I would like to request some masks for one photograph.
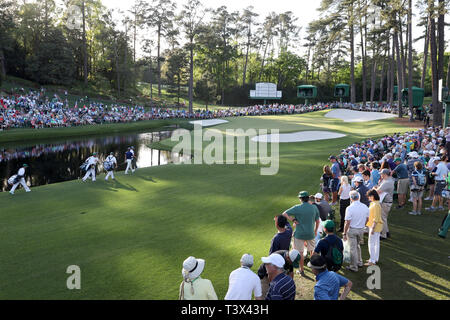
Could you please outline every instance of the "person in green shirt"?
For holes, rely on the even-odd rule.
[[[310,256],[312,256],[315,245],[315,239],[320,222],[320,217],[318,208],[308,202],[309,198],[309,194],[306,190],[299,193],[300,205],[296,205],[284,212],[283,215],[284,216],[295,224],[294,239],[294,248],[299,251],[301,256],[300,263],[300,275],[305,278],[304,269],[304,246],[306,241],[308,251],[310,252]]]

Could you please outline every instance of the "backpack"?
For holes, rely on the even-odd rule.
[[[325,257],[325,259],[327,263],[327,267],[329,271],[333,271],[336,272],[340,270],[342,266],[343,260],[343,253],[337,246],[338,241],[335,241],[332,245],[331,243],[327,241],[329,245],[329,248],[327,253]]]
[[[423,171],[420,171],[420,172],[416,170],[414,173],[417,173],[416,184],[421,187],[425,186],[426,182],[426,177]]]

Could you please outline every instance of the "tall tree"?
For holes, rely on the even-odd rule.
[[[197,35],[201,32],[202,28],[202,21],[205,15],[205,10],[204,12],[203,6],[199,0],[188,0],[188,2],[182,6],[183,8],[178,18],[180,22],[183,29],[184,34],[188,41],[187,45],[189,52],[189,112],[192,113],[193,111],[193,92],[194,70],[194,59],[195,39]]]
[[[251,47],[253,38],[253,34],[252,30],[256,23],[255,22],[255,18],[259,16],[257,13],[253,12],[254,9],[253,6],[248,6],[250,7],[245,8],[241,17],[241,19],[245,29],[246,41],[245,49],[246,51],[244,59],[243,76],[242,85],[245,86],[247,73],[248,60]]]

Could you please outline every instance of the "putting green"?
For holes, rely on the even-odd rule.
[[[133,175],[118,173],[116,182],[105,182],[102,174],[95,183],[76,181],[33,188],[31,193],[26,194],[20,189],[13,197],[8,193],[0,193],[1,212],[0,217],[1,238],[0,245],[0,299],[177,299],[183,260],[190,255],[207,260],[203,276],[211,280],[221,300],[227,291],[229,273],[236,268],[243,253],[252,253],[255,258],[255,272],[259,264],[260,258],[268,254],[271,239],[275,232],[273,217],[298,202],[296,196],[301,189],[317,193],[322,166],[327,163],[327,157],[356,141],[360,141],[369,136],[378,136],[408,129],[396,127],[392,119],[367,123],[344,123],[339,120],[325,118],[322,111],[313,114],[240,118],[231,118],[229,123],[216,126],[214,130],[233,128],[278,129],[282,132],[325,130],[344,133],[347,137],[336,140],[280,144],[280,170],[275,176],[261,176],[259,165],[170,165],[139,170]],[[448,242],[437,237],[437,230],[444,213],[435,213],[414,217],[408,215],[405,210],[392,212],[390,222],[393,239],[381,244],[382,290],[371,291],[366,288],[367,275],[363,269],[357,274],[341,272],[354,282],[350,299],[449,299],[449,289]],[[68,290],[66,268],[71,265],[78,265],[81,269],[81,290]],[[313,280],[296,278],[298,299],[312,299]],[[368,259],[367,244],[363,248],[363,258]]]

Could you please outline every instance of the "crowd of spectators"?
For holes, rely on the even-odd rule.
[[[421,215],[422,200],[434,201],[426,210],[431,212],[445,211],[439,235],[443,238],[450,225],[450,190],[448,190],[450,165],[447,161],[450,150],[450,128],[428,128],[376,139],[368,139],[345,148],[339,155],[330,157],[331,167],[325,165],[321,179],[322,192],[311,197],[306,190],[299,193],[300,204],[294,206],[274,218],[277,233],[272,240],[268,257],[263,257],[257,275],[249,269],[254,265],[253,256],[246,254],[241,258],[241,266],[230,274],[228,291],[225,299],[240,300],[262,299],[271,300],[294,300],[296,295],[296,285],[294,281],[294,269],[301,277],[306,277],[304,270],[306,264],[315,277],[314,300],[330,300],[345,299],[354,284],[338,273],[344,264],[348,264],[344,269],[357,273],[360,268],[377,265],[382,258],[381,241],[391,238],[388,225],[388,219],[396,194],[398,198],[398,204],[394,210],[401,210],[406,205],[408,193],[414,209],[408,213],[413,216]],[[191,261],[196,258],[190,257],[183,264],[184,279],[180,291],[180,297],[187,294],[186,284],[190,283],[192,289],[195,279],[185,276],[191,266],[204,266],[202,259],[197,265]],[[369,259],[364,262],[362,258],[362,246],[367,232]],[[209,281],[203,293],[197,292],[196,299],[214,289]],[[334,214],[335,209],[340,211],[340,221]],[[421,199],[428,189],[429,197]],[[215,294],[208,293],[209,297],[218,298]],[[446,199],[448,208],[442,206]]]

